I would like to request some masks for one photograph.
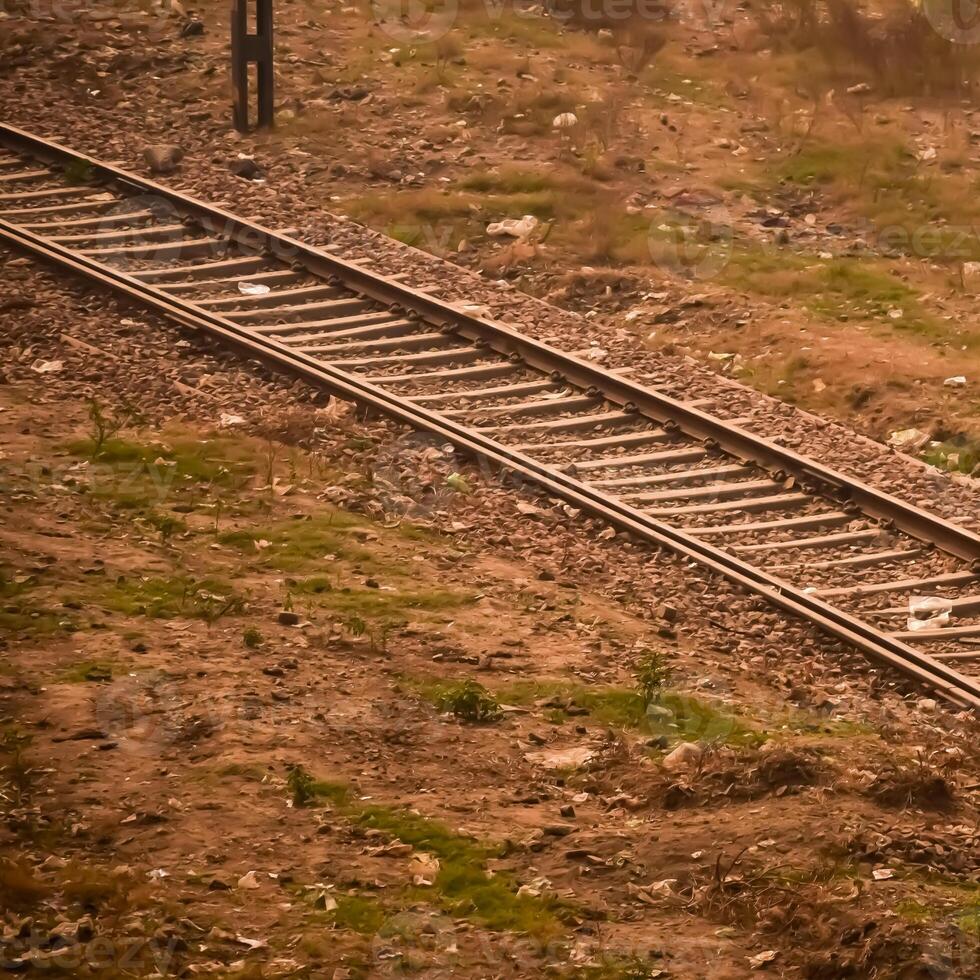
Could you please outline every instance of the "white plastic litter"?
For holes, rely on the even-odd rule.
[[[912,596],[909,600],[909,614],[906,626],[911,633],[926,630],[940,629],[948,625],[953,606],[951,600],[937,596]]]
[[[487,226],[487,233],[494,237],[508,236],[520,239],[525,239],[535,230],[539,223],[537,218],[532,215],[525,215],[519,219],[505,219],[499,222],[491,223]]]
[[[578,122],[577,116],[573,113],[569,112],[558,114],[553,120],[553,127],[556,129],[566,129],[574,127]]]
[[[240,293],[247,295],[263,295],[268,294],[271,290],[269,286],[262,284],[256,283],[240,282],[238,286]]]
[[[38,374],[55,373],[63,371],[63,362],[59,360],[55,360],[47,361],[39,359],[33,362],[31,366],[31,370]]]
[[[963,387],[967,384],[967,380],[965,376],[954,376],[945,379],[943,386],[953,388]]]
[[[930,435],[915,428],[893,431],[888,440],[888,444],[902,452],[913,453],[925,446],[930,440]]]

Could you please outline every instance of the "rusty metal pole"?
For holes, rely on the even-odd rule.
[[[249,64],[256,64],[258,106],[257,107],[257,127],[271,127],[274,123],[274,53],[273,30],[273,0],[255,0],[256,16],[256,31],[253,35],[248,32],[248,22],[249,0],[232,0],[231,33],[231,61],[233,96],[233,117],[235,128],[243,133],[250,130],[249,91]]]

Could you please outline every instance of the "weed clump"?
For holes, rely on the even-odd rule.
[[[313,806],[324,800],[340,805],[346,802],[348,795],[347,787],[342,784],[315,779],[302,765],[289,766],[287,778],[287,785],[293,805],[297,807],[306,807]]]
[[[647,651],[634,667],[634,674],[637,684],[637,691],[646,708],[659,701],[669,678],[669,670],[666,659],[662,653],[651,651]]]
[[[439,709],[469,723],[486,723],[496,721],[503,715],[498,700],[481,685],[470,679],[444,690],[435,703]]]
[[[251,649],[256,649],[262,646],[264,642],[264,638],[261,632],[256,627],[249,627],[244,630],[243,637],[243,642],[246,648]]]

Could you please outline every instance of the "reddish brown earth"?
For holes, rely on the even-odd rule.
[[[182,337],[170,326],[0,252],[0,969],[30,976],[423,977],[736,978],[748,976],[972,979],[980,964],[977,725],[720,580],[630,542],[550,499],[507,487],[438,446]],[[907,149],[899,173],[911,202],[938,190],[939,219],[970,225],[973,107],[948,99],[803,89],[809,54],[770,50],[747,10],[732,11],[720,30],[672,24],[665,47],[643,68],[616,38],[559,28],[541,15],[464,16],[441,48],[396,40],[358,7],[279,3],[280,127],[242,138],[227,130],[226,6],[163,13],[131,3],[44,8],[8,3],[0,13],[0,100],[5,118],[145,172],[145,145],[177,142],[187,154],[170,182],[366,259],[395,255],[372,234],[324,213],[344,212],[483,274],[483,293],[447,281],[446,266],[398,253],[413,282],[519,308],[517,286],[590,316],[528,319],[528,329],[559,332],[570,350],[596,340],[627,362],[644,346],[698,357],[749,383],[847,419],[874,435],[919,424],[941,439],[977,436],[973,301],[955,263],[882,252],[877,231],[887,217],[866,182],[850,180],[884,132]],[[650,226],[702,221],[721,202],[739,246],[712,277],[687,280]],[[853,439],[855,458],[968,523],[974,497]],[[486,235],[487,222],[532,212],[551,230],[517,247]],[[481,689],[502,705],[500,717],[474,724],[448,710]],[[670,672],[649,713],[637,692],[640,667],[651,661]],[[580,113],[584,127],[566,142],[550,125],[559,109]],[[699,745],[690,766],[670,771],[663,760],[683,740]],[[814,185],[774,177],[801,160],[823,174]],[[259,164],[259,182],[231,175],[241,153]],[[99,415],[119,430],[101,450],[92,444]],[[797,446],[816,423],[793,415],[786,424]],[[825,249],[850,270],[822,279]],[[851,437],[823,432],[828,459]],[[944,389],[945,376],[963,373],[967,389]],[[192,14],[205,33],[182,31]]]
[[[367,422],[301,386],[288,387],[179,336],[173,328],[11,259],[7,283],[32,292],[35,306],[6,314],[0,409],[2,440],[0,723],[2,727],[0,905],[5,968],[40,976],[372,976],[745,977],[757,969],[785,977],[972,977],[978,872],[976,724],[867,669],[856,656],[668,556],[635,547],[548,499],[499,487],[489,476],[387,423]],[[497,720],[467,722],[438,699],[470,679],[504,705]],[[670,674],[650,713],[637,711],[637,670],[653,653]],[[121,430],[96,453],[92,398]],[[699,744],[697,760],[672,772],[663,759],[682,740]],[[62,369],[39,375],[37,368],[57,357]],[[141,419],[126,415],[138,395]]]

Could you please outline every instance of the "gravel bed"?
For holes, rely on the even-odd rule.
[[[167,123],[167,139],[181,144],[187,155],[181,170],[167,180],[170,185],[275,227],[295,226],[303,239],[350,259],[370,259],[371,264],[417,288],[436,282],[442,299],[484,307],[489,315],[572,352],[599,347],[605,367],[631,369],[636,377],[654,378],[678,397],[713,397],[721,417],[749,416],[748,428],[755,432],[975,530],[980,530],[980,488],[976,481],[939,472],[860,435],[841,424],[816,417],[724,378],[689,358],[638,349],[635,337],[628,330],[604,329],[598,337],[596,323],[518,292],[509,282],[488,279],[312,206],[304,193],[304,177],[294,159],[257,156],[267,180],[258,182],[230,176],[226,163],[232,150],[254,150],[251,139],[227,133],[217,123],[197,124],[176,117]],[[20,84],[25,91],[11,97],[16,81],[4,77],[0,82],[7,117],[12,123],[61,141],[77,149],[143,173],[142,141],[161,137],[160,120],[142,121],[92,105],[80,114],[61,101],[40,119],[36,106],[46,103],[34,79]]]
[[[137,405],[149,430],[179,416],[296,442],[327,460],[345,457],[350,468],[397,480],[405,473],[409,482],[393,490],[376,481],[362,488],[326,481],[324,498],[393,519],[416,516],[418,484],[433,486],[451,472],[461,472],[476,492],[454,498],[453,506],[423,506],[421,518],[437,529],[458,536],[461,548],[491,548],[526,563],[532,576],[542,569],[573,585],[579,576],[651,623],[651,640],[691,659],[690,674],[709,691],[724,692],[748,678],[801,705],[821,705],[843,717],[952,727],[967,721],[962,713],[933,714],[928,697],[921,715],[914,708],[923,697],[892,672],[881,672],[858,653],[686,559],[636,542],[533,488],[500,487],[485,470],[447,453],[436,440],[383,420],[356,422],[354,413],[299,380],[289,384],[260,364],[184,334],[178,327],[76,281],[64,279],[0,247],[5,270],[0,303],[28,296],[3,337],[4,357],[1,382],[16,386],[28,397],[57,398],[60,393]],[[50,360],[61,361],[61,370],[39,375],[39,367]]]

